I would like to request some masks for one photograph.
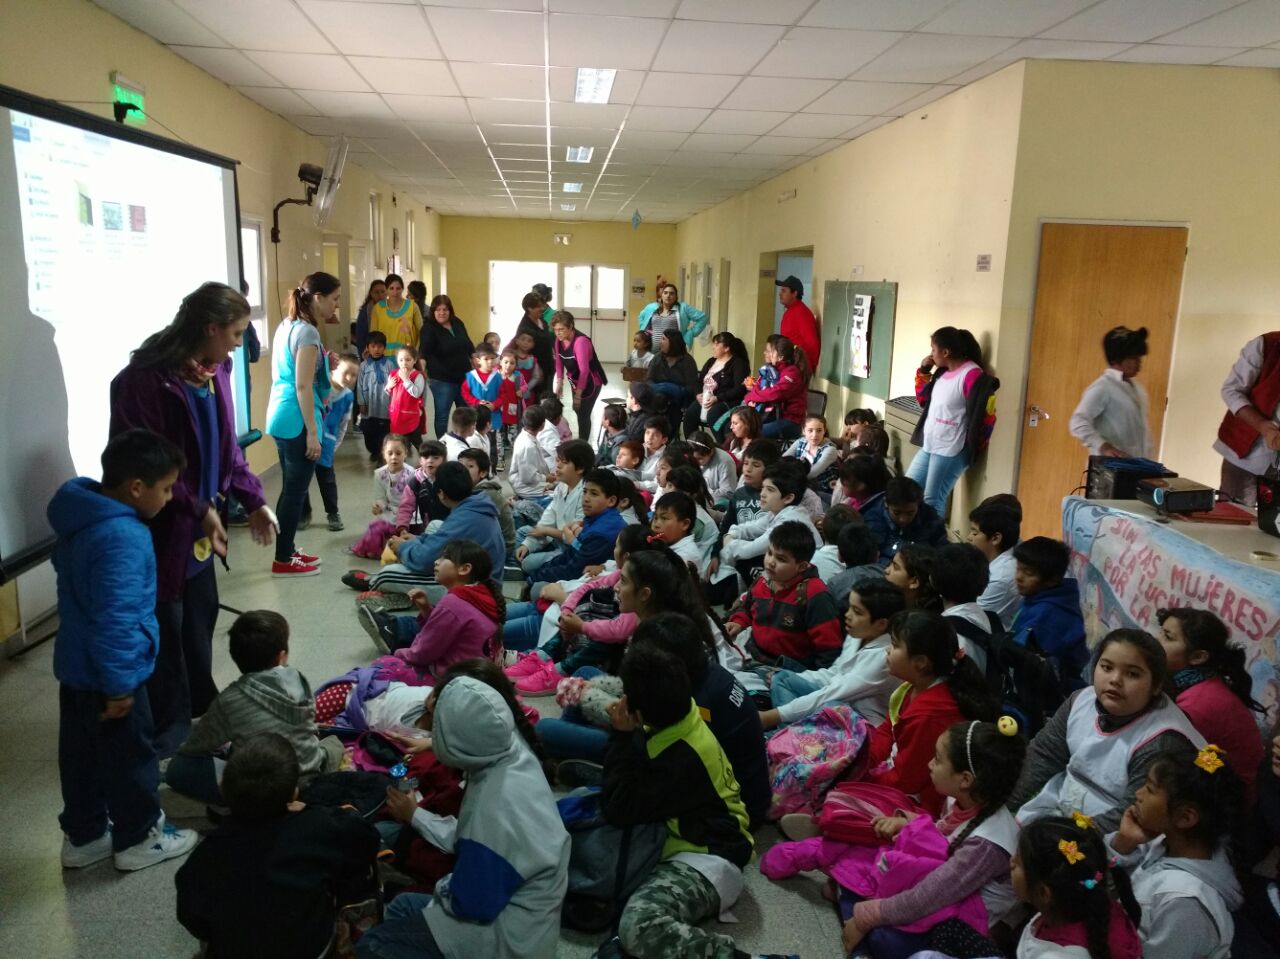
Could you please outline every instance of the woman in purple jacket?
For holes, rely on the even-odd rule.
[[[577,414],[579,439],[588,440],[591,432],[592,410],[606,380],[590,338],[576,330],[574,316],[564,309],[553,314],[551,324],[555,339],[555,395],[560,395],[562,382],[567,379],[572,389],[573,408]]]
[[[154,671],[147,684],[155,723],[156,749],[161,757],[171,756],[189,733],[192,717],[202,715],[218,693],[212,677],[211,645],[218,612],[218,590],[211,558],[227,556],[227,536],[222,515],[229,492],[246,508],[254,540],[269,544],[274,532],[274,516],[265,505],[261,483],[248,467],[237,442],[232,401],[230,352],[238,347],[248,323],[250,305],[239,292],[223,284],[210,282],[187,295],[170,325],[147,338],[110,385],[110,435],[134,428],[149,429],[181,448],[188,463],[174,487],[172,502],[149,523],[157,558],[157,617],[160,629],[160,645]]]

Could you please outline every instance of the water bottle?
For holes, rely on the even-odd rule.
[[[393,778],[396,788],[401,791],[407,793],[412,793],[416,791],[418,783],[418,778],[408,776],[408,767],[403,761],[392,766],[389,770],[389,775]]]

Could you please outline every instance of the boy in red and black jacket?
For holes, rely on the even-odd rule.
[[[738,598],[725,630],[731,639],[746,628],[752,629],[746,652],[756,664],[791,669],[810,669],[830,666],[841,650],[844,636],[835,601],[811,564],[815,548],[812,531],[799,521],[782,522],[770,532],[763,573],[748,592]]]

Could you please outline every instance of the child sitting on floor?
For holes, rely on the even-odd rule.
[[[886,484],[883,498],[863,512],[866,525],[876,535],[880,545],[880,563],[886,567],[900,546],[907,543],[921,543],[931,546],[939,546],[946,542],[945,526],[935,510],[924,501],[923,489],[913,480],[906,477],[895,477]]]
[[[768,676],[772,707],[761,712],[761,724],[766,730],[807,718],[828,703],[843,702],[869,723],[876,726],[887,717],[890,695],[901,683],[888,672],[887,655],[890,646],[889,621],[906,607],[902,591],[881,579],[854,589],[848,597],[844,625],[846,636],[840,655],[829,667],[800,671],[779,668]]]
[[[1200,751],[1184,743],[1159,756],[1148,772],[1146,783],[1136,791],[1135,804],[1125,811],[1117,830],[1108,837],[1110,849],[1119,856],[1119,866],[1129,869],[1135,898],[1143,910],[1139,930],[1146,955],[1170,959],[1197,959],[1230,955],[1234,930],[1233,914],[1244,901],[1233,865],[1232,836],[1244,812],[1244,788],[1224,752],[1211,744]]]
[[[477,413],[475,409],[458,405],[450,412],[449,431],[440,439],[446,448],[447,461],[456,461],[460,453],[469,448],[487,449],[487,440],[476,440]]]
[[[596,465],[607,467],[615,464],[619,445],[628,439],[626,431],[627,415],[625,408],[618,404],[607,404],[604,409],[601,419],[601,426],[603,433],[602,440],[597,452]]]
[[[616,474],[627,478],[634,484],[640,480],[640,467],[644,458],[644,448],[642,443],[632,440],[625,440],[618,444],[615,450],[613,463],[608,468]]]
[[[839,505],[829,508],[819,524],[823,543],[815,553],[813,562],[820,576],[829,587],[836,576],[843,572],[845,568],[840,558],[838,543],[840,534],[846,526],[853,524],[864,526],[861,518],[853,508],[845,505]]]
[[[829,498],[832,484],[837,477],[839,450],[829,437],[825,419],[817,415],[810,415],[805,418],[802,437],[794,442],[784,453],[784,457],[796,459],[806,464],[808,471],[807,482],[810,488]]]
[[[807,511],[797,504],[806,489],[803,466],[793,461],[780,461],[765,471],[760,494],[760,513],[749,522],[740,522],[731,527],[724,536],[720,553],[720,566],[737,566],[739,573],[747,583],[754,581],[749,571],[759,565],[758,560],[766,553],[769,530],[784,522],[797,521],[809,529],[815,550],[821,543],[821,537]]]
[[[936,552],[932,547],[921,544],[905,544],[898,549],[889,565],[884,571],[885,579],[903,590],[908,609],[922,609],[941,612],[942,602],[933,590],[931,577]]]
[[[573,439],[572,429],[563,416],[563,403],[556,396],[549,396],[542,401],[542,405],[547,418],[547,423],[556,430],[560,443],[568,442]]]
[[[849,455],[838,467],[838,478],[832,485],[831,505],[846,504],[863,513],[875,506],[883,495],[889,476],[883,459],[875,455],[858,453]]]
[[[350,549],[353,555],[376,559],[380,557],[388,539],[397,531],[394,520],[412,474],[405,464],[408,454],[408,444],[406,439],[398,434],[387,434],[382,441],[381,453],[384,464],[374,471],[373,482],[373,502],[371,512],[375,518],[369,525],[365,533]]]
[[[1041,536],[1022,541],[1013,550],[1016,566],[1015,583],[1023,601],[1014,619],[1010,632],[1015,643],[1037,649],[1050,661],[1058,678],[1060,689],[1064,695],[1086,685],[1083,673],[1089,658],[1077,581],[1066,575],[1070,555],[1068,547],[1061,541]]]
[[[165,781],[175,790],[208,803],[222,804],[218,781],[227,756],[245,737],[264,732],[281,733],[294,747],[303,784],[321,772],[338,770],[343,756],[342,744],[334,737],[319,739],[312,691],[305,677],[294,667],[288,665],[290,629],[284,617],[272,610],[256,610],[240,614],[229,631],[229,654],[242,675],[220,692],[206,713],[196,721],[188,738],[179,748],[166,770]]]
[[[839,612],[843,617],[849,592],[861,586],[885,580],[885,570],[878,565],[879,548],[873,534],[862,523],[850,523],[840,530],[837,543],[842,570],[827,581],[828,588],[836,598]]]
[[[516,500],[538,502],[545,499],[549,503],[546,487],[550,474],[543,452],[538,442],[539,435],[545,425],[545,415],[540,406],[535,404],[524,410],[521,416],[521,429],[513,442],[509,477]]]
[[[361,817],[347,810],[297,802],[300,771],[297,755],[289,740],[277,733],[261,732],[243,739],[227,763],[221,787],[231,816],[205,837],[175,876],[178,921],[205,945],[208,959],[239,957],[276,957],[280,959],[309,959],[327,952],[332,943],[339,906],[376,896],[375,857],[379,848],[379,833]]]
[[[694,536],[694,529],[697,522],[697,509],[692,497],[680,491],[673,491],[664,496],[654,510],[651,525],[655,537],[671,547],[674,553],[697,571],[702,560],[702,552]]]
[[[539,567],[561,555],[559,547],[571,540],[568,530],[569,523],[583,519],[582,502],[582,478],[594,461],[594,453],[589,444],[581,440],[571,440],[562,444],[557,451],[556,468],[557,482],[550,501],[538,514],[532,525],[521,527],[521,521],[532,515],[527,507],[516,511],[517,538],[521,540],[514,557],[531,581]]]
[[[801,523],[787,521],[770,530],[763,574],[754,583],[750,591],[740,597],[725,626],[726,633],[731,640],[746,629],[752,630],[745,648],[751,660],[758,664],[794,669],[803,669],[830,666],[841,651],[843,635],[834,600],[810,564],[814,549],[812,531]]]
[[[1144,952],[1136,927],[1142,913],[1125,872],[1111,865],[1107,847],[1087,816],[1064,818],[1055,816],[1022,825],[1017,851],[1010,861],[1011,884],[1016,896],[1036,910],[1017,944],[1016,959],[1140,959]]]
[[[364,605],[360,610],[372,623],[371,634],[383,651],[415,669],[419,678],[428,684],[456,662],[476,658],[501,659],[501,625],[505,618],[505,601],[500,586],[493,578],[492,562],[487,551],[477,543],[464,539],[452,541],[445,545],[434,565],[435,582],[448,592],[432,606],[424,589],[414,589],[407,594],[419,610],[418,617],[396,616]]]
[[[1006,630],[1011,627],[1015,616],[1023,601],[1016,587],[1016,562],[1013,551],[1020,539],[1021,511],[990,496],[970,512],[968,541],[982,552],[988,563],[988,585],[977,600],[979,606],[997,614]]]
[[[419,465],[413,472],[404,489],[395,516],[395,525],[397,532],[420,532],[433,522],[446,519],[450,509],[440,500],[436,486],[437,471],[448,455],[444,444],[434,440],[426,440],[421,443]]]
[[[1159,642],[1141,630],[1117,629],[1105,636],[1093,654],[1092,685],[1071,695],[1033,739],[1023,775],[1009,805],[1022,823],[1044,816],[1066,815],[1078,810],[1093,818],[1103,832],[1115,830],[1159,753],[1188,741],[1199,749],[1205,742],[1179,708],[1162,691],[1166,676],[1166,656]]]
[[[714,437],[707,430],[699,430],[689,435],[688,440],[691,447],[694,461],[701,470],[713,505],[718,509],[723,509],[737,488],[739,475],[738,465],[730,454],[717,446]]]
[[[592,468],[584,474],[582,480],[581,506],[582,518],[573,520],[565,525],[558,556],[539,566],[528,576],[534,599],[538,599],[539,585],[575,579],[581,576],[586,566],[603,563],[612,556],[618,535],[626,524],[618,510],[619,482],[614,474],[604,468]]]

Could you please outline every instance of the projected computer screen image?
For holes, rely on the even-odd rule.
[[[7,576],[47,548],[51,535],[44,513],[49,497],[71,475],[100,476],[99,458],[109,432],[109,384],[147,336],[171,323],[184,295],[210,279],[239,287],[241,274],[235,172],[231,161],[157,141],[92,117],[0,90],[0,301],[6,314],[0,390],[7,413],[0,424],[0,565]],[[237,418],[247,424],[243,354],[236,354],[238,403],[246,407]]]

